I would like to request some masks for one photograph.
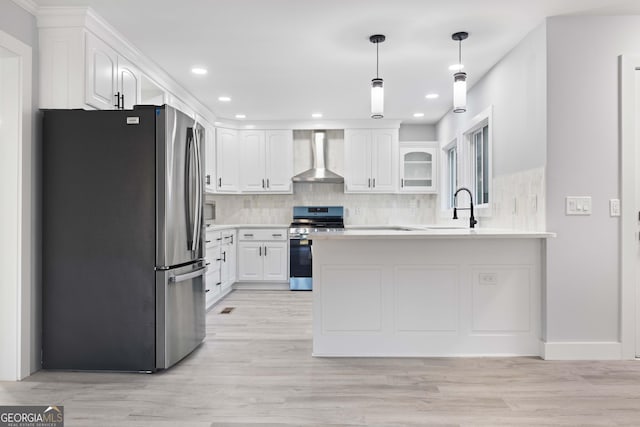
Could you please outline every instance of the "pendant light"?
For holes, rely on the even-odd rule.
[[[375,119],[383,118],[384,100],[383,78],[379,78],[378,71],[379,66],[378,47],[379,43],[385,42],[386,37],[383,35],[373,35],[368,39],[376,45],[376,78],[372,79],[371,96],[371,117]]]
[[[468,38],[468,32],[457,32],[452,35],[452,39],[459,42],[459,59],[458,66],[461,68],[454,74],[453,97],[454,113],[462,113],[466,112],[467,85],[466,83],[467,77],[466,73],[462,71],[461,46],[462,41]]]

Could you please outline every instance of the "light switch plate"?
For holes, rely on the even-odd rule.
[[[592,200],[591,196],[566,196],[566,215],[592,215]]]

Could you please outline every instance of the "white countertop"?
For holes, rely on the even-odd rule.
[[[314,233],[309,236],[312,240],[371,239],[412,239],[473,238],[545,238],[556,237],[555,233],[547,232],[524,231],[500,229],[475,228],[475,229],[451,227],[425,226],[359,226],[355,227],[347,227],[345,231],[326,233]]]
[[[205,221],[207,226],[205,231],[217,231],[231,229],[288,229],[290,224],[215,224],[209,221]]]

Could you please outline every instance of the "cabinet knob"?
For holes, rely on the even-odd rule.
[[[209,185],[211,184],[211,177],[208,173],[206,176],[206,184]]]

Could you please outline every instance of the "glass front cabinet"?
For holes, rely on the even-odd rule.
[[[437,193],[437,142],[401,142],[400,147],[400,192],[405,193]]]

